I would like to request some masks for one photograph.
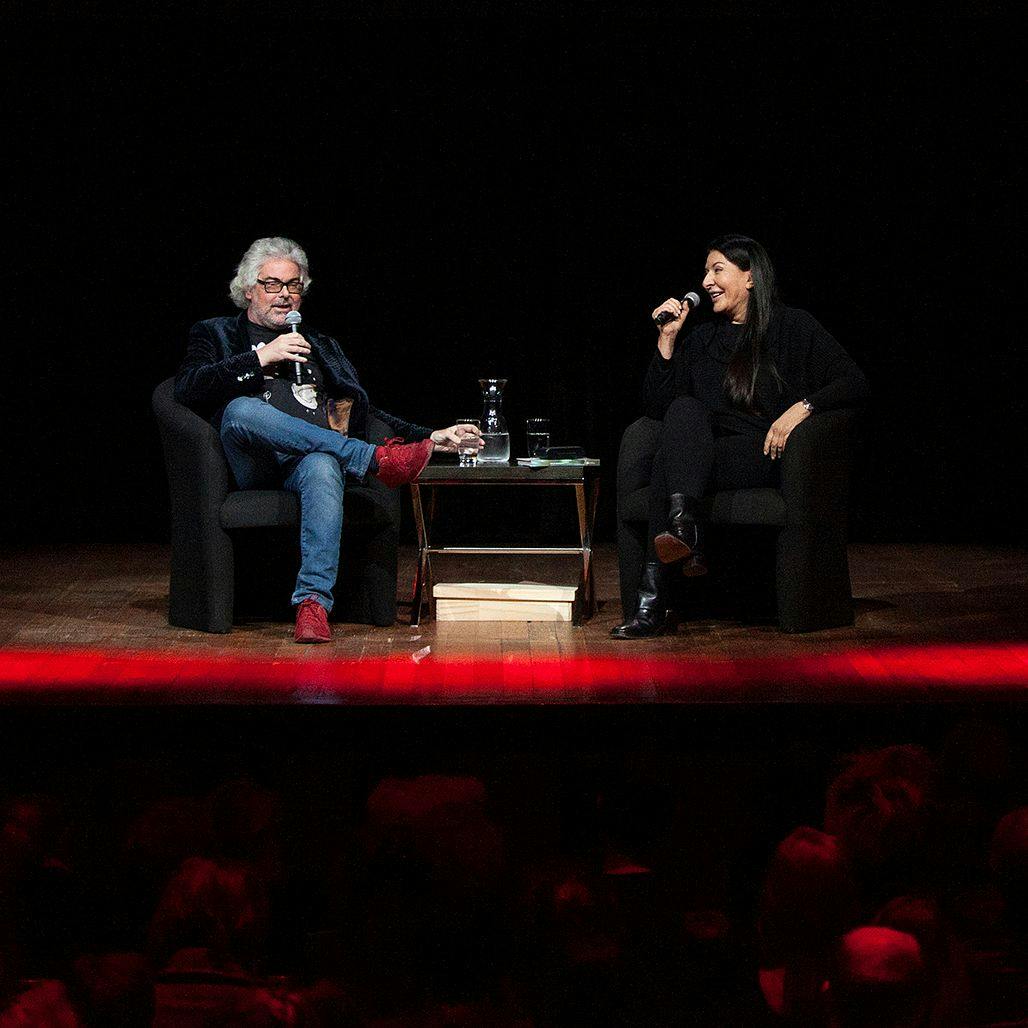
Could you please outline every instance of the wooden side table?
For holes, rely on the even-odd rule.
[[[431,558],[432,554],[489,555],[503,554],[577,555],[582,559],[574,624],[591,617],[595,608],[595,593],[592,563],[592,539],[600,485],[599,464],[581,465],[556,465],[534,468],[513,464],[479,464],[474,467],[460,467],[454,464],[429,464],[411,486],[414,514],[418,538],[418,558],[412,600],[411,625],[419,624],[425,605],[431,610],[431,589],[432,579]],[[477,547],[455,546],[433,547],[429,539],[434,514],[437,490],[442,486],[483,485],[573,487],[576,497],[580,542],[580,546],[542,547]],[[422,490],[427,490],[427,513],[423,503]]]

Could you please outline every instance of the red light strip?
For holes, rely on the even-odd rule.
[[[989,690],[990,694],[1014,696],[1028,688],[1028,644],[1009,644],[904,646],[848,649],[817,655],[738,659],[687,657],[520,657],[485,660],[466,655],[429,656],[418,660],[400,653],[377,659],[284,659],[185,656],[175,651],[0,650],[0,701],[41,702],[444,704],[675,702],[859,702],[883,699],[944,700]]]

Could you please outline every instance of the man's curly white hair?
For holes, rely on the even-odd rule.
[[[250,305],[244,293],[255,285],[262,266],[269,260],[280,259],[292,261],[298,265],[304,293],[309,287],[311,282],[307,257],[303,249],[293,240],[283,237],[266,237],[255,240],[246,251],[237,267],[235,275],[229,286],[229,295],[236,306],[245,309]]]

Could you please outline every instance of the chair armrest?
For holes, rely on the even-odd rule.
[[[396,436],[397,432],[393,425],[374,415],[369,413],[367,421],[367,441],[375,445],[383,445],[387,440]]]
[[[368,514],[374,514],[371,520],[390,524],[399,532],[401,517],[401,497],[404,490],[391,489],[374,476],[370,476],[358,487]],[[367,441],[375,445],[380,445],[397,434],[392,425],[373,415],[369,415],[367,429]],[[353,492],[352,485],[349,491]]]
[[[157,421],[164,453],[174,523],[181,516],[218,520],[221,505],[233,485],[218,434],[210,424],[194,412],[175,401],[173,392],[174,379],[167,379],[155,388],[152,399],[152,407]]]
[[[835,410],[815,414],[795,428],[790,435],[782,455],[781,490],[786,507],[786,524],[808,523],[826,515],[846,514],[857,413],[852,410]]]

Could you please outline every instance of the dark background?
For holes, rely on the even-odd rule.
[[[58,19],[11,24],[5,58],[6,213],[5,540],[159,540],[167,537],[167,488],[149,398],[153,385],[175,371],[192,321],[233,311],[225,290],[242,251],[259,235],[288,234],[308,249],[314,282],[303,315],[341,340],[377,406],[438,427],[479,408],[478,376],[509,376],[508,411],[515,453],[523,453],[522,418],[548,413],[555,443],[580,443],[605,460],[601,539],[612,536],[613,472],[620,432],[639,413],[640,385],[655,339],[647,314],[662,298],[699,285],[709,238],[738,230],[764,241],[777,267],[784,301],[811,310],[867,371],[873,390],[856,482],[853,537],[865,540],[1023,541],[1023,516],[1014,495],[1024,467],[1023,253],[1015,140],[1021,128],[1022,52],[1010,23],[997,15],[921,22],[791,18],[312,18],[296,8],[267,5],[235,18],[166,13],[151,20]]]

